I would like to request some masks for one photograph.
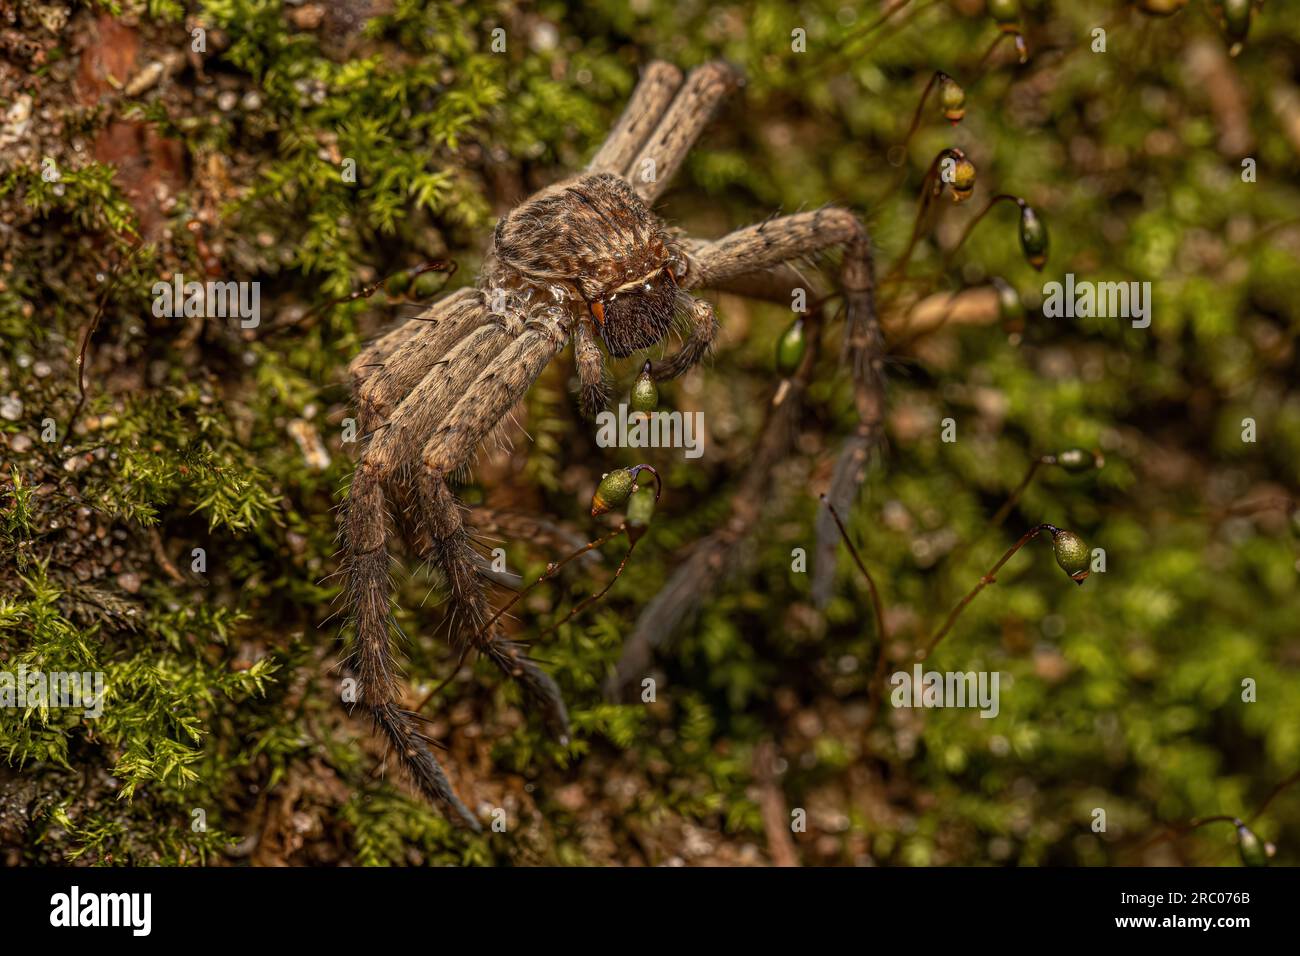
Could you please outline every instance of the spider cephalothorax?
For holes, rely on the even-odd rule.
[[[689,308],[690,298],[679,291],[677,277],[685,271],[685,257],[669,232],[622,177],[606,173],[577,177],[548,188],[503,218],[495,229],[493,254],[498,271],[488,267],[484,279],[488,286],[514,279],[549,286],[560,284],[572,290],[583,303],[610,355],[621,358],[662,341],[675,319]]]
[[[482,442],[502,423],[557,352],[572,341],[583,407],[590,412],[603,406],[607,394],[604,350],[617,359],[662,341],[676,318],[686,323],[681,348],[653,363],[656,379],[671,379],[699,363],[712,348],[718,327],[712,306],[691,291],[720,287],[789,304],[801,276],[787,264],[837,246],[843,253],[840,275],[844,303],[846,359],[853,381],[860,424],[837,461],[829,498],[845,510],[863,472],[867,453],[880,437],[884,403],[880,371],[882,344],[874,308],[871,252],[866,230],[850,212],[832,207],[769,220],[710,242],[670,232],[650,210],[723,98],[738,85],[736,73],[724,63],[707,63],[685,78],[669,63],[650,64],[620,120],[583,174],[544,189],[503,217],[494,232],[476,288],[462,288],[369,345],[350,365],[364,445],[342,512],[344,594],[355,635],[351,657],[359,698],[420,790],[477,830],[479,821],[456,796],[419,725],[420,716],[405,709],[391,642],[396,632],[389,591],[390,521],[415,557],[438,569],[446,583],[451,639],[462,655],[473,649],[517,683],[561,742],[567,739],[568,715],[557,684],[504,630],[487,595],[493,572],[475,546],[471,528],[485,528],[482,512],[466,513],[449,484],[468,465]],[[498,516],[491,526],[520,540],[541,543],[536,520],[511,532]]]

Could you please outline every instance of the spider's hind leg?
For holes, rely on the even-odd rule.
[[[699,136],[725,98],[740,85],[741,77],[735,69],[724,61],[711,61],[693,69],[652,132],[623,172],[624,177],[647,204],[652,204],[661,196]]]
[[[624,174],[629,163],[652,133],[683,81],[682,73],[676,66],[664,61],[655,61],[647,66],[621,116],[596,154],[587,167],[588,173],[607,173]]]
[[[439,300],[417,318],[410,319],[368,343],[349,365],[353,391],[364,415],[369,411],[382,415],[413,387],[437,360],[484,318],[481,293],[474,289],[461,289]]]
[[[413,715],[403,710],[393,643],[398,631],[392,615],[387,539],[389,534],[388,500],[409,509],[409,488],[400,479],[402,440],[408,417],[422,409],[419,405],[398,404],[415,384],[432,379],[438,362],[460,335],[481,345],[488,336],[470,331],[484,319],[480,293],[467,289],[439,302],[427,315],[435,321],[413,321],[377,341],[351,368],[362,430],[371,437],[361,454],[341,515],[344,593],[354,631],[351,656],[359,678],[359,698],[420,790],[431,800],[447,806],[472,829],[479,829],[478,821],[456,796]],[[478,365],[482,368],[495,352],[490,352]],[[396,408],[391,420],[385,421],[389,408]]]

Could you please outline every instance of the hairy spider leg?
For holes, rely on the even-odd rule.
[[[623,172],[624,177],[647,204],[652,204],[663,192],[684,161],[691,148],[722,102],[740,83],[740,76],[733,67],[723,61],[713,61],[693,69],[648,139]]]
[[[459,290],[437,301],[417,317],[409,319],[367,344],[348,366],[354,393],[360,399],[362,384],[377,377],[381,371],[388,374],[370,387],[368,394],[376,397],[383,394],[402,395],[418,380],[474,322],[484,322],[481,293],[475,289],[468,288]],[[404,388],[384,387],[384,380],[392,382],[394,378],[410,383]]]
[[[524,394],[568,338],[568,318],[549,313],[529,321],[524,330],[482,370],[427,440],[421,456],[420,499],[437,551],[437,561],[447,575],[452,602],[462,616],[456,640],[462,645],[467,642],[517,681],[542,712],[549,729],[563,742],[568,742],[568,713],[554,679],[525,654],[519,645],[501,638],[495,627],[485,628],[490,605],[469,544],[461,508],[447,484],[447,478],[468,461],[479,444]]]
[[[349,366],[359,413],[362,434],[366,434],[383,424],[387,417],[437,362],[445,358],[448,351],[474,329],[488,321],[481,291],[473,289],[463,289],[434,304],[422,317],[409,320],[368,346]]]
[[[389,417],[429,372],[448,360],[450,351],[488,321],[482,293],[474,288],[456,292],[435,304],[421,315],[399,326],[367,347],[350,366],[361,435],[368,439],[391,425]],[[413,513],[413,492],[407,475],[399,469],[385,481],[385,491],[398,514],[408,519]],[[421,525],[417,520],[397,521],[397,528],[410,549],[419,556],[429,550],[429,542],[420,535]],[[423,436],[413,443],[416,449],[423,440]]]
[[[402,400],[362,454],[346,510],[345,545],[350,600],[356,611],[355,657],[362,682],[362,697],[423,791],[451,807],[470,823],[427,746],[422,747],[411,717],[396,708],[397,692],[392,645],[388,633],[391,611],[387,573],[373,573],[380,555],[386,568],[384,491],[406,498],[405,506],[417,529],[410,537],[420,556],[438,565],[447,577],[454,644],[461,650],[471,645],[522,685],[529,697],[542,703],[547,724],[560,736],[567,736],[567,714],[554,681],[523,655],[516,646],[482,630],[487,603],[478,553],[471,547],[459,508],[444,481],[410,483],[411,465],[421,444],[439,435],[473,436],[467,449],[457,446],[460,457],[447,463],[441,474],[449,475],[466,462],[478,442],[514,402],[496,409],[490,382],[484,378],[501,361],[516,362],[520,353],[512,348],[522,340],[535,346],[536,332],[526,332],[518,315],[477,327],[424,375],[419,384]],[[520,397],[553,353],[533,348],[527,379],[517,391]],[[467,416],[463,402],[481,389],[496,417],[484,418],[485,407],[477,403]],[[460,432],[457,423],[468,417],[470,432]],[[499,373],[508,382],[517,381],[515,374]]]
[[[403,766],[426,796],[451,808],[470,828],[479,829],[478,822],[452,790],[425,737],[417,729],[415,717],[398,707],[400,697],[391,631],[397,631],[393,618],[387,544],[389,521],[384,493],[401,484],[403,438],[420,428],[419,414],[437,414],[419,401],[402,401],[383,430],[376,433],[361,454],[342,514],[345,589],[355,632],[351,656],[360,680],[359,698],[394,748]],[[360,388],[363,420],[373,421],[389,400],[380,385],[381,375],[370,376]],[[490,347],[491,342],[506,334],[498,328],[483,326],[474,332],[452,352],[452,356]],[[441,366],[426,370],[415,395],[424,399],[447,378]],[[412,376],[413,355],[404,356],[408,361],[397,371],[396,354],[382,370],[395,377]],[[436,358],[428,352],[420,352],[419,366],[432,365]],[[482,309],[478,306],[464,321],[481,320]],[[415,343],[409,340],[397,353]]]
[[[683,75],[675,65],[662,61],[654,61],[646,68],[619,119],[587,167],[589,173],[608,172],[621,175],[653,132],[683,81]]]
[[[423,794],[435,803],[449,807],[470,829],[481,830],[478,820],[457,797],[430,747],[431,741],[417,729],[415,716],[399,707],[398,677],[391,651],[390,629],[396,631],[390,600],[389,558],[386,547],[387,523],[381,475],[373,465],[364,459],[357,466],[342,514],[345,592],[356,636],[352,657],[360,683],[360,698],[378,728],[390,742],[406,770]]]
[[[852,374],[858,425],[837,456],[826,501],[846,515],[865,477],[868,460],[882,442],[885,404],[883,365],[884,345],[875,304],[875,273],[871,243],[866,227],[850,211],[832,206],[784,217],[736,231],[690,254],[690,267],[683,284],[688,288],[708,288],[749,273],[775,267],[799,257],[837,246],[844,250],[839,276],[846,304],[845,359]],[[838,536],[829,508],[823,503],[818,514],[812,597],[822,607],[829,599],[833,582]]]
[[[710,289],[791,307],[795,290],[803,290],[809,313],[823,302],[833,291],[815,268],[804,271],[792,260],[752,271],[718,278],[709,285]],[[704,240],[687,237],[682,243],[691,260],[696,258],[715,244],[715,240]]]

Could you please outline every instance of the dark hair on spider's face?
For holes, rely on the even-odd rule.
[[[590,309],[592,317],[610,355],[616,358],[623,358],[638,350],[652,346],[664,338],[680,311],[684,298],[669,267],[665,267],[652,275],[619,288],[602,299],[591,302]]]

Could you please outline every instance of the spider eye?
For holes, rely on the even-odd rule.
[[[590,312],[598,325],[603,326],[605,321],[605,306],[603,302],[599,301],[595,301],[590,304]]]

